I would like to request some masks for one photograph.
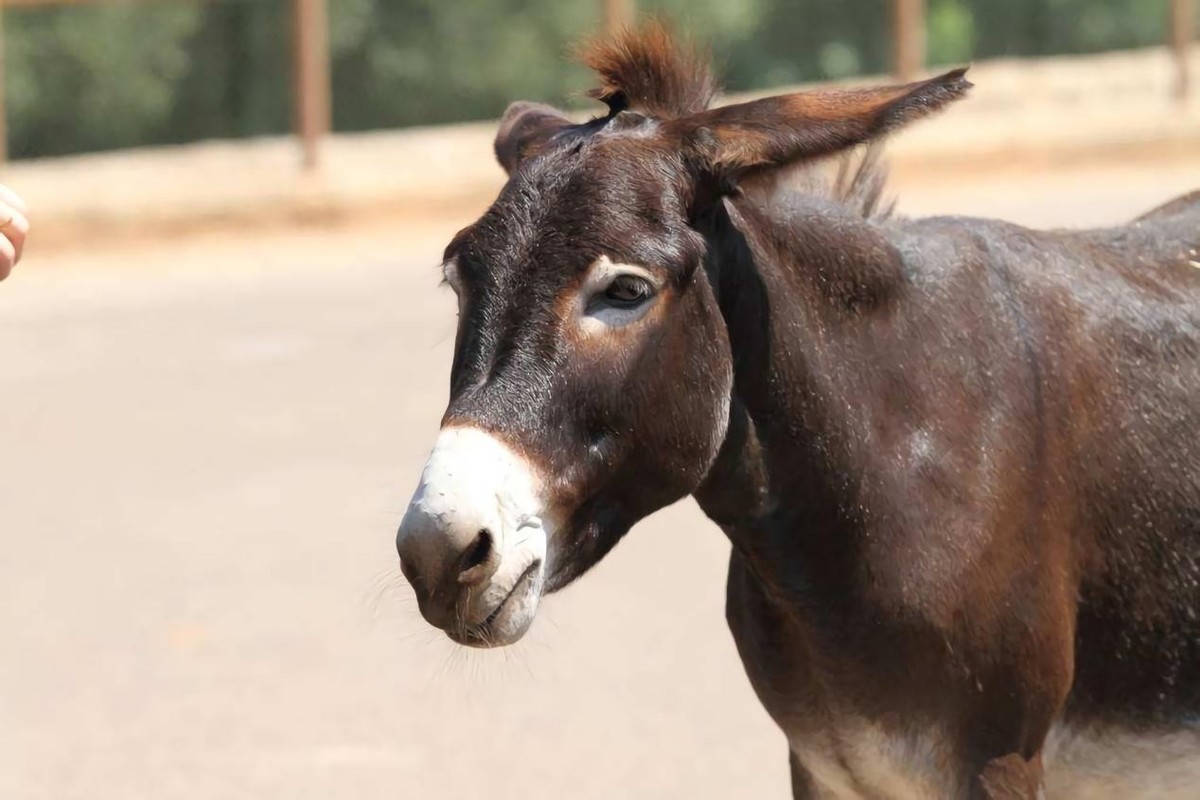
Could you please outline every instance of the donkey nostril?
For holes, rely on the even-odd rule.
[[[494,555],[493,537],[490,531],[482,528],[462,559],[458,579],[460,583],[473,583],[489,576],[494,570],[488,571],[488,566],[494,563],[493,553]]]
[[[464,558],[463,567],[463,571],[477,566],[487,560],[492,548],[492,535],[487,529],[483,529],[479,533],[472,546]]]

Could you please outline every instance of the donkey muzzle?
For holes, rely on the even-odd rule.
[[[402,572],[413,586],[423,618],[460,643],[476,646],[504,645],[519,640],[532,622],[543,589],[548,533],[543,521],[542,480],[530,461],[493,435],[472,427],[447,427],[440,434],[396,537]]]

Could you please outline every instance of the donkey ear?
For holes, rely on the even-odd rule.
[[[562,129],[572,124],[561,112],[549,106],[520,100],[509,105],[502,117],[494,145],[497,160],[510,176],[525,158],[535,153],[549,138]]]
[[[850,90],[823,90],[784,95],[709,110],[677,119],[670,123],[687,152],[698,158],[702,169],[722,179],[734,179],[748,172],[780,166],[801,160],[828,155],[884,135],[914,120],[935,112],[964,95],[972,84],[965,79],[965,67],[925,81],[898,86]]]

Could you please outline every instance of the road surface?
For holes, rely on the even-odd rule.
[[[435,286],[439,247],[472,212],[459,219],[358,229],[231,235],[39,256],[36,249],[0,291],[0,796],[17,800],[453,799],[784,798],[787,793],[786,747],[748,687],[722,617],[725,541],[688,501],[646,520],[593,574],[545,604],[528,639],[515,649],[484,653],[459,650],[421,621],[395,566],[393,536],[444,405],[453,325],[453,299]],[[964,176],[900,188],[905,211],[994,214],[1037,225],[1096,224],[1122,220],[1200,184],[1200,161],[1119,166],[1059,173]]]

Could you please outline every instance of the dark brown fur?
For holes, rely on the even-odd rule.
[[[570,523],[551,545],[551,589],[561,587],[596,563],[638,519],[691,492],[732,541],[727,615],[751,683],[791,742],[794,796],[823,797],[815,766],[828,760],[860,797],[891,796],[855,753],[862,724],[898,741],[934,736],[937,781],[946,797],[1033,798],[1041,785],[1043,741],[1055,721],[1179,731],[1200,715],[1200,268],[1200,197],[1181,198],[1127,226],[1095,231],[1036,231],[997,221],[962,218],[893,219],[879,203],[883,178],[873,151],[825,191],[779,179],[784,168],[867,142],[960,97],[968,86],[959,70],[925,82],[881,90],[808,93],[705,111],[712,81],[658,29],[590,52],[610,115],[576,126],[543,107],[517,107],[507,117],[496,147],[512,177],[493,207],[447,248],[466,276],[448,419],[468,421],[510,441],[558,477],[554,497]],[[585,349],[565,331],[560,306],[599,255],[651,268],[667,282],[646,325]]]

